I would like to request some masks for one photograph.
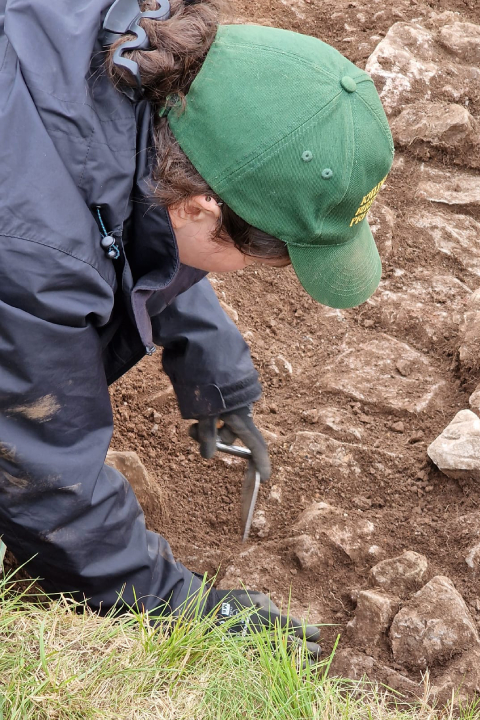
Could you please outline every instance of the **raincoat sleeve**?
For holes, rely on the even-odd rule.
[[[221,307],[216,295],[206,277],[176,298],[174,302],[159,315],[152,319],[155,343],[163,346],[163,364],[176,392],[181,413],[184,418],[196,418],[214,415],[249,404],[259,399],[261,395],[261,387],[251,358],[249,349],[238,329]]]

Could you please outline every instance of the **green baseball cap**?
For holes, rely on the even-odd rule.
[[[249,224],[286,242],[293,267],[302,285],[313,298],[326,305],[338,308],[352,307],[366,301],[377,287],[381,276],[381,261],[365,216],[393,163],[393,142],[385,114],[371,78],[330,46],[315,38],[275,28],[250,25],[221,25],[201,69],[188,91],[184,112],[169,112],[168,122],[181,148],[215,193]]]

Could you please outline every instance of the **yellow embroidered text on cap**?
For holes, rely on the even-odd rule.
[[[363,197],[362,201],[355,215],[352,219],[350,223],[350,227],[362,221],[366,216],[375,198],[382,186],[385,181],[386,177],[384,177],[367,195]]]

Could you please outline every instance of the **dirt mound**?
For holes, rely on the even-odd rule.
[[[478,481],[468,477],[460,482],[441,473],[428,458],[427,448],[467,403],[469,394],[480,381],[474,366],[459,367],[458,349],[466,335],[462,323],[469,298],[480,282],[480,200],[476,135],[480,114],[479,27],[480,11],[475,0],[402,1],[391,8],[376,0],[294,0],[286,5],[263,0],[254,4],[238,2],[238,17],[314,34],[332,44],[359,65],[369,67],[386,104],[398,146],[394,168],[370,217],[384,263],[383,282],[374,297],[358,309],[339,311],[319,306],[302,291],[292,271],[260,268],[212,278],[214,286],[247,339],[264,384],[264,397],[256,406],[256,419],[270,443],[274,468],[271,482],[261,489],[257,516],[249,543],[240,543],[240,491],[243,461],[222,457],[204,462],[187,436],[188,423],[181,420],[158,356],[147,358],[111,389],[117,423],[112,448],[136,451],[161,489],[166,512],[163,518],[155,506],[145,503],[147,524],[169,538],[177,558],[193,570],[215,574],[222,588],[244,585],[271,592],[275,602],[287,601],[291,591],[292,613],[325,623],[325,649],[340,632],[339,672],[372,676],[412,693],[418,686],[424,664],[405,666],[403,649],[409,642],[396,636],[421,611],[424,622],[443,622],[445,608],[461,607],[467,630],[476,645],[465,655],[465,634],[461,634],[458,652],[445,647],[423,654],[441,694],[478,663],[477,633],[480,621],[478,566]],[[423,572],[403,591],[403,583],[372,589],[372,567],[406,552],[424,555]],[[444,605],[427,603],[434,577],[446,598]],[[364,637],[369,623],[377,628],[377,636]]]

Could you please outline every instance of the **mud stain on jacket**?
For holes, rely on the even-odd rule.
[[[29,481],[26,478],[16,477],[12,475],[6,471],[2,471],[1,473],[8,482],[10,484],[23,489],[29,485]]]
[[[7,412],[22,415],[30,420],[37,421],[41,423],[49,421],[60,409],[60,407],[54,395],[48,394],[31,403],[23,405],[19,405],[8,409]]]
[[[0,443],[0,459],[4,459],[13,464],[17,464],[16,455],[16,448],[12,445],[5,443]]]

